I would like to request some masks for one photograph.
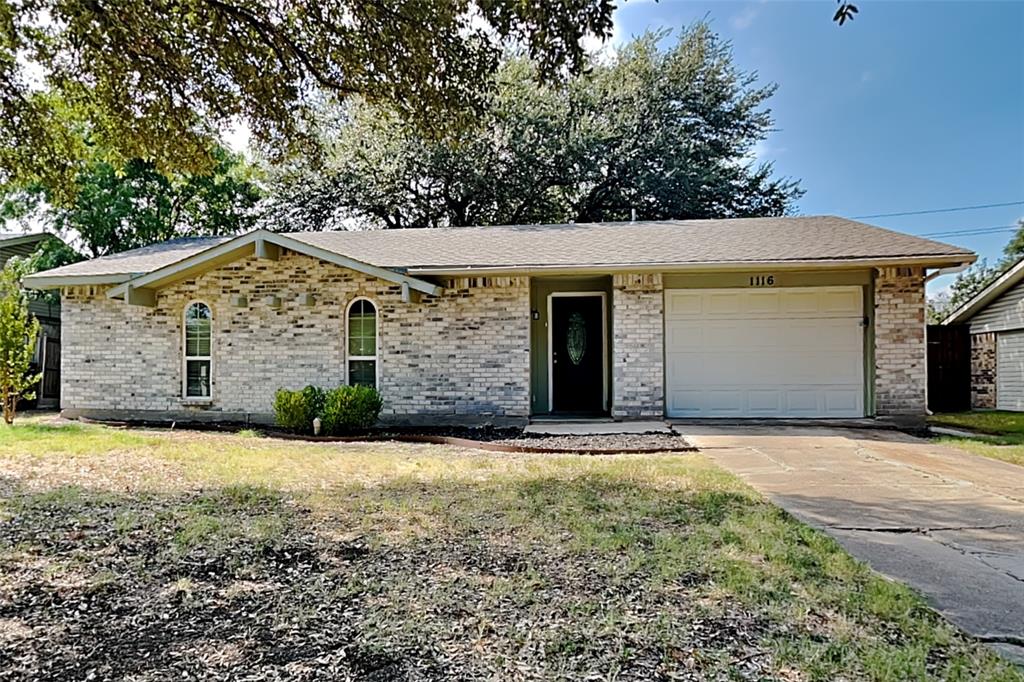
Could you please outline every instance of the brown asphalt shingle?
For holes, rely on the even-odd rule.
[[[289,233],[293,239],[377,266],[412,271],[428,268],[602,266],[636,266],[729,263],[766,263],[792,261],[823,261],[940,256],[974,255],[965,249],[832,216],[711,220],[655,221],[430,229]],[[174,241],[52,270],[47,276],[150,272],[222,242],[226,237]]]

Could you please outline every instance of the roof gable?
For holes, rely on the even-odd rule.
[[[942,320],[942,325],[962,324],[970,321],[973,317],[981,312],[1020,282],[1024,280],[1024,258],[1022,258],[974,296]]]
[[[254,254],[258,257],[277,260],[280,247],[314,257],[424,293],[437,295],[443,289],[429,282],[384,268],[365,263],[299,242],[287,236],[263,230],[254,231],[222,242],[145,274],[130,279],[111,288],[106,295],[111,298],[124,298],[127,302],[143,305],[153,305],[156,291],[173,283],[190,278],[229,262]]]

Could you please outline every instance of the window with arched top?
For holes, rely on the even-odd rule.
[[[183,394],[186,399],[199,399],[210,398],[212,394],[212,313],[209,306],[201,302],[192,302],[185,308],[183,331]]]
[[[350,302],[347,314],[347,367],[348,385],[362,385],[376,388],[378,364],[378,328],[377,309],[370,300],[361,298]]]

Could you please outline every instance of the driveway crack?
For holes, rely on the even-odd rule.
[[[840,530],[870,532],[902,534],[913,533],[927,534],[931,532],[944,531],[987,530],[1015,527],[1011,524],[1001,524],[974,526],[970,525],[956,526],[909,526],[905,527],[891,526],[876,527],[872,526],[851,526],[830,524],[826,527]]]

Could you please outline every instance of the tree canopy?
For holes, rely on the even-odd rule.
[[[262,194],[251,167],[241,156],[215,147],[210,153],[218,161],[210,172],[195,174],[163,174],[150,161],[132,160],[122,167],[116,166],[97,153],[76,177],[73,200],[64,204],[52,202],[46,188],[36,185],[9,193],[0,205],[0,215],[34,223],[62,236],[81,251],[80,256],[59,241],[49,242],[29,260],[28,271],[46,269],[87,257],[107,255],[177,237],[233,234],[253,228],[257,219],[257,206]]]
[[[757,84],[756,74],[742,72],[733,64],[730,48],[702,22],[682,31],[673,47],[660,49],[665,33],[647,33],[610,55],[590,57],[585,72],[565,82],[538,82],[536,62],[521,58],[508,58],[498,71],[497,84],[478,125],[438,137],[424,135],[409,118],[367,101],[321,109],[319,131],[326,156],[300,158],[271,170],[272,226],[291,229],[335,229],[348,223],[393,228],[630,219],[633,209],[643,219],[741,217],[785,214],[802,192],[794,180],[774,178],[772,165],[753,160],[755,145],[770,133],[774,122],[766,105],[776,86]]]
[[[460,124],[484,103],[501,53],[510,42],[532,57],[540,75],[548,78],[579,70],[585,60],[582,38],[611,32],[611,0],[549,0],[541,3],[506,0],[301,0],[286,3],[247,0],[0,0],[0,183],[44,181],[56,192],[71,193],[82,159],[89,157],[82,134],[105,151],[115,167],[140,158],[160,172],[206,173],[218,163],[208,152],[222,127],[244,120],[263,143],[280,147],[299,139],[308,97],[321,90],[341,99],[354,96],[395,109],[428,131]]]

